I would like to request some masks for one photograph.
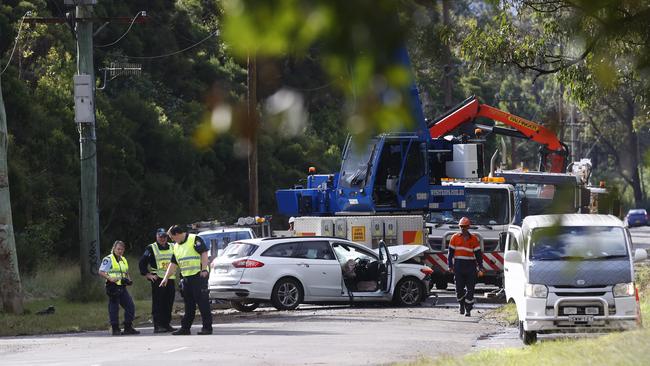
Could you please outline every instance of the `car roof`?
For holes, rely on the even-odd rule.
[[[232,227],[228,228],[223,228],[212,230],[200,231],[202,232],[197,233],[197,235],[206,235],[223,233],[236,232],[241,232],[243,231],[250,232],[253,230],[250,228],[244,227],[240,228],[236,227]]]
[[[347,244],[351,244],[365,248],[369,250],[371,249],[357,243],[353,242],[346,239],[336,237],[316,236],[303,236],[299,237],[274,237],[260,238],[244,239],[238,240],[232,243],[241,243],[252,244],[257,245],[261,247],[269,247],[276,244],[281,243],[299,242],[312,241],[325,241],[323,240],[332,241],[336,241],[343,242]]]
[[[613,215],[591,214],[564,214],[560,215],[534,215],[526,217],[523,221],[522,227],[529,230],[541,227],[549,227],[558,225],[558,223],[562,226],[616,226],[623,227],[623,222]]]

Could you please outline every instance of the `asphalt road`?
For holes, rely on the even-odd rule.
[[[423,306],[415,308],[396,308],[373,306],[362,308],[304,306],[293,312],[281,312],[265,308],[249,314],[237,313],[231,310],[219,311],[215,317],[214,334],[210,336],[174,336],[167,334],[153,334],[150,327],[139,328],[143,335],[112,337],[106,332],[90,332],[81,334],[7,338],[0,339],[0,360],[2,365],[110,365],[174,364],[180,362],[184,365],[199,364],[211,361],[221,364],[238,365],[373,365],[414,360],[421,356],[435,357],[444,354],[465,354],[476,348],[479,336],[486,339],[491,335],[503,332],[503,327],[490,320],[479,321],[487,310],[479,309],[474,312],[475,317],[467,318],[458,314],[456,308],[434,307],[434,297]]]
[[[648,250],[650,249],[650,226],[644,226],[642,227],[636,227],[630,228],[630,232],[632,237],[632,241],[635,248],[642,248]]]
[[[471,319],[457,314],[453,291],[437,291],[423,306],[414,308],[400,308],[373,306],[363,308],[304,306],[293,312],[280,312],[270,308],[262,308],[252,313],[246,314],[230,310],[218,310],[215,317],[214,334],[210,336],[172,336],[168,334],[153,334],[151,327],[138,327],[142,334],[137,336],[110,337],[107,331],[74,334],[26,337],[0,338],[0,365],[140,365],[149,364],[164,365],[182,362],[184,366],[210,362],[235,365],[373,365],[414,360],[421,356],[434,358],[444,354],[459,355],[486,348],[521,347],[516,330],[499,324],[489,316],[490,310],[500,306],[499,302],[486,296],[493,288],[480,288],[477,292],[478,303]],[[650,227],[631,228],[633,241],[636,248],[650,249]]]

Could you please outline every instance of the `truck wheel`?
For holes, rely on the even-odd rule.
[[[435,285],[437,290],[446,290],[448,287],[448,282],[444,280],[438,280]]]
[[[254,302],[248,301],[249,302],[241,301],[231,301],[231,307],[241,312],[251,312],[258,308],[260,304],[261,303],[252,301]]]
[[[519,321],[519,336],[525,345],[531,345],[537,342],[537,333],[534,331],[525,331],[523,325],[523,321]]]
[[[283,278],[278,281],[273,288],[272,292],[271,301],[274,307],[279,310],[292,310],[298,307],[298,306],[302,301],[304,296],[302,287],[297,280],[290,278]]]

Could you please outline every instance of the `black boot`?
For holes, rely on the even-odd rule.
[[[211,335],[213,333],[213,329],[211,328],[203,328],[196,334],[201,335]]]
[[[124,323],[124,329],[122,333],[124,335],[136,335],[141,333],[132,327],[132,323]]]
[[[471,315],[472,306],[468,304],[466,304],[465,315],[466,317],[470,317]]]
[[[120,325],[115,324],[110,326],[112,327],[112,334],[113,336],[117,336],[121,335],[121,330],[119,326]]]
[[[167,332],[171,332],[176,331],[176,328],[173,327],[169,324],[168,324],[164,327]]]
[[[167,332],[167,329],[165,327],[158,325],[154,325],[154,333],[163,333]]]
[[[191,334],[190,329],[181,327],[177,330],[172,332],[172,335],[189,335]]]
[[[462,299],[459,303],[459,312],[460,314],[464,314],[465,312],[465,303]]]

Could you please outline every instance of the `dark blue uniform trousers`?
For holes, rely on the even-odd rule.
[[[212,330],[212,316],[209,301],[208,290],[207,288],[208,278],[204,278],[197,274],[183,278],[182,292],[185,308],[185,313],[181,321],[182,328],[186,329],[190,329],[195,317],[196,307],[198,305],[202,321],[202,326],[204,330]]]
[[[464,306],[466,310],[470,310],[473,308],[474,300],[474,294],[477,277],[476,263],[474,260],[468,261],[470,260],[454,259],[454,276],[456,291],[456,296],[459,303]]]
[[[161,327],[169,326],[171,321],[171,316],[175,295],[175,282],[173,279],[169,279],[166,286],[160,287],[162,280],[160,277],[159,279],[151,283],[152,291],[152,315],[154,326]]]
[[[119,325],[119,307],[121,306],[124,310],[125,314],[124,319],[124,324],[132,324],[134,319],[135,311],[135,306],[133,301],[125,286],[121,286],[121,291],[117,294],[109,297],[108,307],[110,324],[113,326],[115,325]]]

